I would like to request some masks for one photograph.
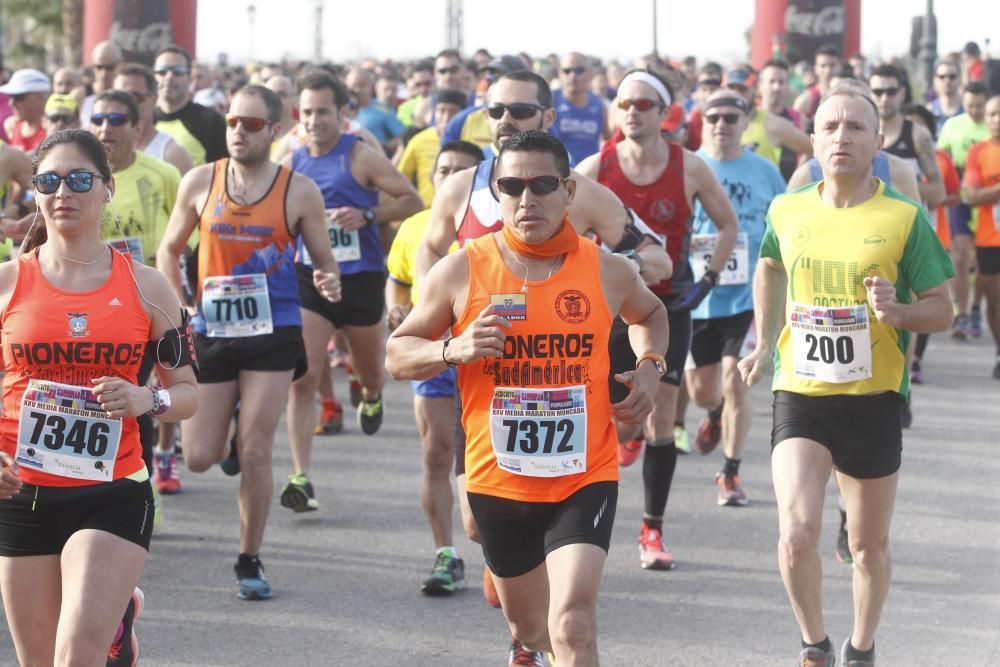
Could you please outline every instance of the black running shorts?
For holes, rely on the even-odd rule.
[[[307,369],[306,357],[300,327],[296,326],[277,327],[269,334],[237,338],[211,338],[198,333],[194,335],[195,348],[200,367],[198,382],[204,384],[238,380],[240,371],[295,371],[294,378],[302,377]]]
[[[1000,274],[1000,247],[977,247],[976,251],[977,267],[979,272],[984,275],[995,275]]]
[[[148,551],[153,528],[154,509],[151,484],[148,480],[140,483],[129,479],[120,479],[112,482],[76,487],[40,487],[24,483],[18,494],[9,500],[0,501],[0,556],[7,557],[53,555],[60,554],[69,538],[78,531],[88,529],[104,531],[136,544]]]
[[[691,341],[692,322],[689,310],[678,311],[670,310],[670,305],[677,297],[659,297],[668,309],[669,339],[668,349],[666,354],[667,372],[660,380],[664,383],[679,387],[683,378],[684,368]],[[609,340],[610,373],[609,378],[609,390],[611,403],[618,403],[628,395],[628,388],[614,379],[614,374],[634,370],[637,358],[631,347],[628,336],[628,326],[620,318],[616,318],[613,324]]]
[[[887,476],[897,471],[901,464],[902,437],[901,420],[903,398],[894,392],[862,396],[845,395],[812,397],[785,391],[776,391],[774,395],[773,412],[772,450],[785,440],[792,438],[807,438],[820,444],[830,451],[835,467],[844,474],[861,479],[873,479]]]
[[[385,274],[381,272],[363,272],[341,276],[342,298],[339,302],[330,302],[320,295],[313,282],[312,268],[301,264],[296,264],[298,279],[301,308],[320,314],[339,329],[345,326],[370,326],[380,323],[385,309]]]
[[[753,318],[753,310],[731,316],[706,319],[695,319],[692,324],[691,355],[697,368],[720,363],[723,357],[734,357],[738,359],[751,322]]]
[[[508,578],[526,574],[544,562],[547,555],[558,548],[571,544],[593,544],[608,552],[618,497],[618,482],[598,482],[583,487],[562,501],[554,503],[521,502],[482,494],[468,493],[468,500],[480,533],[485,560],[491,571],[497,576]]]

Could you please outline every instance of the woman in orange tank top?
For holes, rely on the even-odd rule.
[[[148,413],[170,422],[193,415],[197,391],[190,356],[184,353],[180,305],[163,276],[111,248],[100,239],[101,208],[114,192],[111,170],[102,144],[89,132],[68,129],[46,138],[32,160],[37,211],[24,252],[17,260],[0,265],[0,346],[4,362],[3,414],[0,418],[0,585],[9,627],[21,664],[53,664],[57,655],[75,664],[103,664],[110,654],[125,658],[137,648],[131,624],[142,605],[142,593],[136,586],[148,551],[152,520],[152,494],[147,470],[142,460],[136,417]],[[167,388],[136,386],[137,370],[148,349],[157,356],[159,377]]]
[[[667,319],[664,304],[645,287],[628,261],[600,251],[592,241],[578,237],[565,215],[576,191],[566,150],[554,136],[537,130],[514,134],[500,149],[496,170],[503,230],[469,242],[464,249],[441,260],[426,277],[421,299],[389,340],[386,366],[395,379],[425,379],[457,365],[465,432],[468,499],[481,536],[484,555],[512,632],[511,656],[518,659],[544,661],[537,653],[547,651],[574,664],[596,664],[596,600],[617,503],[617,440],[611,415],[625,423],[639,423],[650,413],[654,388],[666,369],[662,354],[667,349]],[[635,370],[614,376],[630,390],[625,400],[612,405],[609,398],[607,345],[613,319],[619,315],[630,325],[630,339],[639,361]],[[448,328],[453,338],[440,340]]]

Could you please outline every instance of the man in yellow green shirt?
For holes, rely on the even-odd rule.
[[[434,114],[435,124],[419,132],[407,143],[395,167],[416,186],[426,207],[430,207],[435,191],[432,175],[441,143],[441,138],[449,121],[465,107],[466,97],[464,93],[455,89],[445,89],[437,92]]]

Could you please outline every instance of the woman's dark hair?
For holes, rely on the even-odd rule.
[[[97,137],[89,131],[81,129],[66,129],[54,133],[46,137],[36,150],[32,159],[32,172],[33,176],[38,174],[39,165],[55,147],[66,144],[71,144],[77,147],[84,156],[92,162],[97,172],[102,178],[105,184],[111,183],[112,172],[105,147]],[[47,241],[47,233],[44,221],[40,225],[35,221],[24,241],[23,252],[26,253],[43,244]]]

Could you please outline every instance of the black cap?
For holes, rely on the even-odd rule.
[[[506,73],[523,69],[527,69],[524,63],[519,57],[511,55],[505,55],[494,59],[487,64],[479,68],[479,72],[490,70],[502,73]]]

